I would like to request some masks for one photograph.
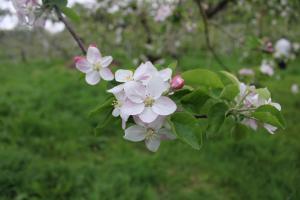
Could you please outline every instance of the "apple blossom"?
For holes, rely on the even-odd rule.
[[[273,76],[274,74],[274,72],[273,63],[269,61],[265,60],[263,60],[261,65],[260,68],[261,73],[262,73],[269,76]]]
[[[168,18],[172,13],[172,7],[171,9],[170,5],[161,5],[158,9],[154,19],[155,21],[160,22],[165,21],[167,17]]]
[[[292,45],[290,41],[284,38],[283,38],[279,40],[278,40],[275,45],[275,52],[274,54],[275,58],[280,58],[287,59],[291,56],[292,50]]]
[[[253,70],[248,68],[243,68],[239,70],[239,75],[244,76],[253,76],[255,74]]]
[[[177,75],[173,77],[171,81],[171,88],[175,90],[177,90],[183,88],[185,82],[183,78],[179,75]]]
[[[294,94],[298,94],[299,92],[299,88],[298,84],[293,84],[291,87],[291,92]]]
[[[87,83],[91,85],[96,85],[101,79],[101,78],[107,81],[110,81],[114,79],[114,75],[108,67],[111,63],[113,59],[111,56],[107,56],[103,57],[97,47],[91,45],[88,49],[86,57],[75,57],[74,61],[75,59],[76,68],[80,71],[86,74],[85,78]]]
[[[145,123],[138,118],[134,118],[134,120],[137,125],[132,126],[126,129],[125,132],[124,139],[134,142],[145,141],[146,146],[150,151],[155,152],[157,151],[160,145],[161,140],[172,140],[177,138],[172,134],[171,130],[165,127],[164,126],[164,120],[166,120],[162,117],[158,117],[156,120],[149,124]]]

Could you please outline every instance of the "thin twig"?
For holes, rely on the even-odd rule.
[[[194,115],[195,118],[200,119],[205,119],[209,117],[206,115]]]
[[[204,31],[206,43],[208,48],[216,60],[217,62],[224,70],[229,71],[230,71],[229,69],[222,61],[218,56],[214,50],[214,49],[211,44],[210,40],[209,31],[209,27],[207,17],[205,12],[201,4],[201,0],[195,0],[195,2],[197,5],[199,9],[201,16],[203,20],[204,27]]]
[[[54,8],[59,20],[62,22],[63,22],[67,29],[70,33],[74,39],[77,43],[81,50],[84,55],[86,54],[86,50],[82,41],[71,26],[63,16],[60,10],[56,5]]]

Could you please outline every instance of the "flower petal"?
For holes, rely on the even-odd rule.
[[[135,103],[129,100],[126,100],[121,108],[121,112],[127,115],[136,115],[142,113],[144,109],[145,108],[143,103]]]
[[[150,138],[146,140],[145,141],[146,146],[150,151],[155,152],[157,151],[160,145],[160,139],[158,135],[155,135]]]
[[[164,116],[169,115],[175,112],[177,108],[176,104],[168,97],[163,96],[161,97],[155,101],[152,107],[153,111],[158,114]]]
[[[265,124],[263,125],[266,130],[271,134],[274,134],[277,129],[278,128],[269,124]]]
[[[93,64],[101,61],[101,54],[99,50],[95,47],[94,46],[90,46],[88,49],[87,54],[87,60],[91,63]]]
[[[99,73],[100,73],[101,78],[102,78],[107,81],[110,81],[114,79],[114,75],[113,74],[109,68],[102,68]]]
[[[90,63],[84,58],[78,58],[75,64],[77,69],[82,72],[84,73],[88,73],[88,72],[92,71],[92,67]]]
[[[160,135],[160,139],[163,140],[172,140],[176,139],[176,136],[172,133],[170,129],[164,128],[163,128],[159,130],[158,133]]]
[[[100,79],[100,75],[99,72],[95,71],[90,71],[92,72],[87,73],[85,77],[86,82],[91,85],[97,85],[95,84],[99,83]]]
[[[113,94],[115,94],[120,93],[124,88],[124,84],[120,84],[120,85],[114,87],[106,91]]]
[[[145,107],[145,108],[142,113],[139,114],[139,118],[144,122],[146,123],[150,123],[154,121],[158,116],[158,114],[157,114],[154,112],[153,112],[151,107]]]
[[[147,63],[142,63],[135,71],[134,76],[134,80],[146,81],[147,79],[151,78],[152,75],[156,73],[157,73],[157,69],[155,68],[151,62],[145,62]]]
[[[101,64],[103,68],[105,68],[109,66],[112,62],[113,60],[112,56],[106,56],[101,59]]]
[[[166,89],[165,86],[163,79],[159,76],[155,76],[151,78],[148,83],[146,89],[147,90],[147,94],[148,94],[155,99],[159,98],[165,90]]]
[[[121,69],[119,70],[117,70],[115,74],[115,78],[117,82],[127,82],[131,80],[132,80],[133,72],[129,70],[125,70]]]
[[[143,102],[145,98],[146,92],[145,85],[144,87],[141,83],[133,81],[130,81],[125,84],[124,90],[127,97],[132,101],[136,103],[141,103]]]
[[[120,108],[114,108],[113,113],[112,111],[112,115],[115,117],[118,117],[120,114]]]
[[[158,116],[154,121],[148,124],[147,123],[147,127],[151,128],[157,131],[162,127],[165,121],[165,117],[161,116]]]
[[[126,129],[125,132],[124,139],[135,142],[138,142],[144,140],[146,136],[146,128],[136,125],[134,126],[132,126]]]
[[[165,68],[167,69],[160,70],[159,73],[160,77],[164,80],[162,81],[167,81],[171,79],[172,74],[172,70],[169,68]]]

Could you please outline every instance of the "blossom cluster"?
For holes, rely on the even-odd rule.
[[[242,122],[241,123],[253,129],[253,130],[257,130],[260,123],[255,119],[250,116],[251,112],[258,108],[259,106],[266,105],[271,105],[277,109],[277,110],[281,111],[281,107],[280,104],[274,102],[273,103],[271,98],[270,97],[266,98],[265,96],[258,93],[256,88],[254,87],[256,86],[248,86],[241,82],[240,87],[240,91],[239,95],[235,98],[237,104],[237,108],[241,111],[244,118]],[[274,126],[266,123],[261,124],[269,133],[274,134],[274,133],[277,129],[278,128]]]
[[[160,140],[167,139],[173,139],[174,137],[165,122],[166,117],[172,114],[176,111],[177,107],[175,103],[169,96],[173,90],[179,89],[183,87],[184,81],[181,77],[177,75],[172,80],[172,70],[168,68],[159,71],[151,62],[142,63],[135,71],[120,69],[113,74],[108,67],[113,60],[111,56],[107,56],[103,57],[97,47],[92,44],[88,49],[86,57],[75,57],[75,61],[77,69],[86,74],[85,77],[87,84],[94,85],[99,83],[101,79],[108,81],[115,79],[118,85],[108,90],[108,92],[114,95],[115,99],[113,103],[114,108],[112,115],[116,117],[121,117],[123,130],[126,128],[126,123],[131,116],[133,120],[137,124],[126,129],[124,138],[131,141],[138,141],[145,140],[146,145],[149,150],[155,151],[159,148]]]

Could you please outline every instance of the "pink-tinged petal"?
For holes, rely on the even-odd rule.
[[[114,79],[114,75],[109,68],[102,68],[99,73],[100,73],[101,78],[107,81],[110,81]]]
[[[151,78],[152,75],[157,73],[157,69],[155,68],[151,62],[145,62],[147,63],[142,63],[135,71],[134,76],[134,80],[146,81],[147,80],[150,78]]]
[[[99,50],[95,47],[94,46],[90,46],[87,51],[87,59],[89,62],[94,64],[101,61],[101,54]]]
[[[126,100],[121,108],[121,112],[127,115],[137,115],[143,112],[143,111],[145,107],[143,103],[135,103],[129,100]]]
[[[101,64],[103,68],[105,68],[109,66],[112,62],[113,60],[112,56],[106,56],[101,59]]]
[[[161,97],[155,101],[152,107],[153,111],[159,115],[163,115],[164,116],[169,115],[175,112],[177,108],[176,104],[168,97],[163,96]]]
[[[172,74],[172,70],[169,68],[165,68],[167,69],[164,69],[160,71],[159,70],[159,74],[163,80],[163,81],[167,81],[171,79]]]
[[[277,129],[278,128],[269,124],[264,124],[264,128],[271,134],[274,134]]]
[[[143,140],[145,139],[146,135],[146,130],[147,132],[146,128],[136,125],[134,126],[132,126],[126,129],[125,132],[124,139],[134,142],[144,141]]]
[[[159,130],[158,133],[160,137],[161,140],[172,140],[176,139],[176,136],[172,133],[170,129],[163,128]]]
[[[156,152],[158,149],[160,145],[160,139],[158,135],[155,135],[146,140],[145,141],[146,146],[148,149],[149,150],[153,152]]]
[[[123,91],[124,88],[124,84],[120,84],[120,85],[114,87],[106,91],[113,94],[121,93],[119,92]]]
[[[248,127],[249,127],[254,130],[256,131],[258,127],[258,125],[256,121],[257,120],[251,119],[245,118],[247,119],[244,119],[241,123]]]
[[[95,84],[99,83],[100,79],[100,75],[99,72],[95,71],[90,71],[92,72],[87,73],[85,78],[87,83],[91,85],[97,85]]]
[[[165,87],[163,79],[159,76],[155,76],[151,78],[148,83],[146,87],[147,91],[147,95],[148,94],[155,99],[159,98],[165,90]]]
[[[115,78],[117,82],[127,82],[133,79],[133,72],[129,70],[125,70],[122,69],[118,70],[117,70],[115,74]]]
[[[146,92],[145,85],[144,87],[141,83],[133,81],[132,81],[125,83],[125,85],[124,90],[127,97],[132,101],[136,103],[140,103],[144,102],[144,100],[146,96]]]
[[[173,90],[177,90],[183,88],[185,82],[183,78],[179,75],[177,75],[173,77],[171,81],[171,87]]]
[[[157,131],[162,127],[165,121],[165,117],[161,116],[158,116],[154,121],[146,125],[148,127],[153,129]]]
[[[113,113],[112,111],[112,115],[115,117],[118,117],[120,114],[120,108],[114,108]]]
[[[157,114],[154,112],[153,112],[151,107],[145,107],[145,108],[142,113],[139,114],[139,118],[144,122],[146,123],[150,123],[154,121],[158,116],[158,114]]]
[[[128,120],[129,116],[130,115],[127,115],[121,112],[120,114],[122,121],[122,129],[125,129],[126,128],[126,124]]]
[[[75,64],[77,69],[82,72],[85,73],[91,72],[92,71],[92,67],[90,63],[83,57],[77,57],[73,59],[77,62]]]
[[[147,125],[148,124],[144,122],[137,116],[133,116],[133,119],[136,124],[140,126],[146,127]]]

